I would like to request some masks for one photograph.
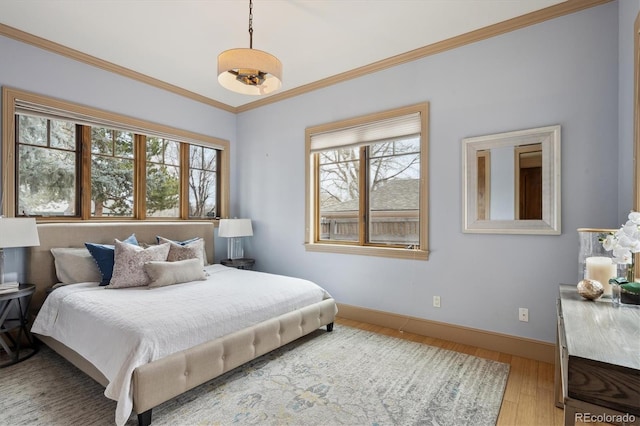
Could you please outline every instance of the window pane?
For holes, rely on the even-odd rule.
[[[133,141],[134,137],[133,133],[129,132],[124,132],[120,131],[112,130],[112,137],[114,141],[115,149],[115,155],[119,157],[128,158],[133,158],[134,154],[134,148]]]
[[[155,137],[147,137],[146,146],[146,158],[147,162],[162,163],[163,153],[163,143],[164,139]]]
[[[76,215],[75,203],[76,185],[76,157],[74,152],[24,145],[20,145],[18,155],[19,170],[18,175],[18,215],[42,215],[53,216]]]
[[[179,156],[180,148],[180,143],[173,141],[166,141],[165,151],[165,155],[164,160],[165,164],[170,164],[176,166],[180,166],[180,154]]]
[[[146,166],[146,216],[151,217],[180,217],[180,147],[180,143],[156,137],[148,137],[146,144],[147,161]]]
[[[147,163],[146,184],[146,213],[148,217],[180,217],[179,202],[179,167]]]
[[[203,167],[202,165],[203,170],[216,171],[217,169],[217,152],[215,149],[207,148],[202,148],[203,152]]]
[[[374,144],[369,147],[370,156],[369,165],[369,242],[378,244],[409,245],[419,244],[420,167],[419,138],[414,138],[410,140],[394,141]]]
[[[107,217],[112,216],[123,217],[131,217],[133,214],[133,161],[124,161],[121,159],[102,156],[92,156],[92,216],[99,217]]]
[[[36,145],[43,146],[47,146],[47,124],[48,120],[45,118],[21,115],[19,117],[18,142],[24,144]]]
[[[106,217],[110,216],[123,217],[133,217],[134,184],[133,133],[101,128],[92,128],[91,132],[92,136],[91,147],[92,154],[91,171],[91,183],[92,217]]]
[[[76,140],[76,127],[74,123],[55,120],[51,120],[51,147],[71,150],[75,150]]]
[[[203,170],[203,147],[200,146],[190,145],[190,168],[193,168]]]
[[[216,211],[217,207],[218,188],[217,157],[218,153],[216,149],[193,145],[190,145],[190,157],[189,161],[190,165],[189,176],[189,217],[215,217],[220,213]]]
[[[359,241],[358,213],[360,196],[359,191],[359,149],[354,147],[327,151],[319,153],[319,177],[320,207],[320,240],[345,241]]]
[[[109,129],[101,128],[91,128],[91,135],[92,138],[91,143],[91,152],[98,154],[113,155],[114,151],[112,135],[111,131]]]
[[[216,207],[217,185],[217,173],[194,169],[191,169],[189,179],[189,217],[213,218],[217,216]]]

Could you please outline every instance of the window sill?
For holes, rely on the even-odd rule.
[[[428,250],[415,249],[415,250],[399,248],[376,247],[368,246],[360,246],[316,243],[305,243],[305,251],[346,254],[362,255],[404,259],[421,260],[428,260],[429,254]]]

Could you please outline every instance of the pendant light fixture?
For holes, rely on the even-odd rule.
[[[249,29],[250,47],[226,50],[218,56],[218,81],[224,87],[232,91],[249,95],[263,95],[276,91],[281,87],[282,73],[282,63],[274,56],[261,50],[253,49],[253,40],[252,13],[253,3],[249,0]]]

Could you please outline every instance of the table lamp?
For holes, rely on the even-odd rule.
[[[253,235],[252,227],[250,219],[221,219],[219,223],[219,231],[218,236],[228,238],[227,246],[228,252],[227,254],[229,259],[239,259],[244,257],[242,242],[242,237]]]
[[[4,284],[4,248],[32,247],[40,245],[35,218],[8,218],[0,217],[0,284]]]

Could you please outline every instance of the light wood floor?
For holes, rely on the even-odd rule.
[[[337,318],[335,323],[358,328],[382,334],[422,343],[501,362],[510,364],[510,371],[499,416],[497,422],[497,426],[526,426],[530,425],[551,426],[562,426],[564,418],[563,410],[556,407],[554,401],[554,365],[547,363],[480,348],[415,334],[341,318]],[[589,425],[607,425],[600,423],[589,423]]]

